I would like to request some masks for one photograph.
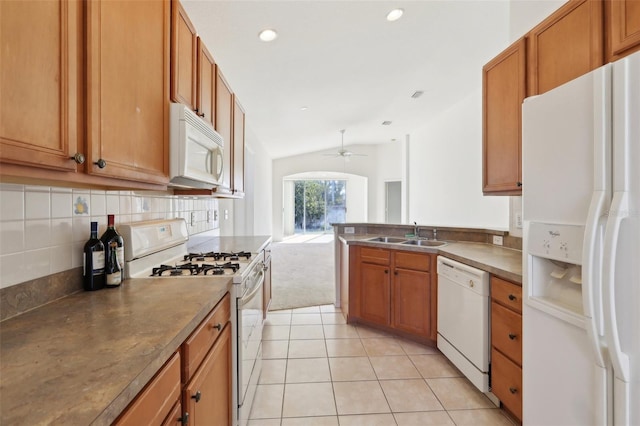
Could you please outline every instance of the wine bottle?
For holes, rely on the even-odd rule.
[[[121,271],[124,270],[124,248],[123,239],[121,235],[117,232],[114,225],[115,221],[113,214],[108,214],[108,226],[106,230],[102,235],[100,239],[103,243],[106,251],[111,246],[111,242],[115,241],[117,244],[117,254],[119,266]],[[108,255],[107,258],[108,261]]]
[[[85,243],[83,255],[84,259],[83,266],[83,286],[86,291],[98,290],[104,287],[105,283],[105,247],[101,240],[97,238],[98,226],[98,222],[91,222],[91,230],[90,239]]]
[[[117,241],[113,240],[109,244],[107,262],[105,268],[105,275],[106,279],[105,283],[107,287],[118,287],[122,281],[122,277],[121,268],[118,261]]]

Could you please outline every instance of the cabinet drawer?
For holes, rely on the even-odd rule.
[[[491,357],[491,373],[492,391],[501,401],[505,407],[509,409],[518,419],[522,419],[522,369],[516,365],[494,348],[492,348]]]
[[[408,269],[428,272],[430,264],[430,255],[426,254],[417,253],[409,252],[399,252],[401,251],[395,253],[395,266],[398,268]]]
[[[391,252],[388,250],[376,248],[364,247],[360,247],[360,260],[363,262],[378,264],[383,265],[389,265],[390,261]]]
[[[218,304],[217,304],[209,315],[182,345],[182,367],[183,381],[186,382],[190,379],[200,364],[230,318],[230,297],[228,292]]]
[[[491,303],[491,338],[492,346],[494,346],[519,365],[522,365],[522,316],[494,302]]]
[[[522,313],[522,287],[496,277],[491,277],[491,296],[493,300],[519,313]]]
[[[176,352],[155,377],[137,397],[131,405],[127,408],[123,414],[114,424],[119,426],[126,425],[130,425],[134,426],[143,424],[148,425],[159,425],[163,423],[175,405],[179,401],[181,384],[180,379],[180,354]]]

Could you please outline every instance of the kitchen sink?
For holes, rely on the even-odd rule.
[[[442,241],[426,240],[408,240],[403,242],[400,244],[411,245],[419,246],[432,247],[436,247],[446,245],[447,243]]]
[[[394,237],[388,237],[382,236],[380,237],[376,237],[368,239],[365,241],[373,242],[394,243],[402,243],[407,241],[406,238]]]

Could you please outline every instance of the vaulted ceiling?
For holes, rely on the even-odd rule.
[[[385,143],[403,139],[432,118],[481,87],[481,67],[508,44],[509,2],[505,0],[423,0],[403,1],[327,0],[256,1],[182,0],[184,7],[246,111],[247,125],[274,158],[340,147],[340,129],[345,129],[344,145]],[[273,42],[262,42],[257,33],[266,28],[276,29],[278,36]],[[402,18],[391,23],[384,18],[394,8],[405,9]],[[425,92],[419,98],[411,98],[417,90]]]

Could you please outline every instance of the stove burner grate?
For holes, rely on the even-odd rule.
[[[158,267],[152,269],[152,276],[162,276],[166,273],[171,276],[176,276],[185,275],[184,272],[188,271],[190,275],[197,275],[199,271],[199,268],[197,264],[187,263],[188,264],[169,266],[171,265],[161,265]]]

